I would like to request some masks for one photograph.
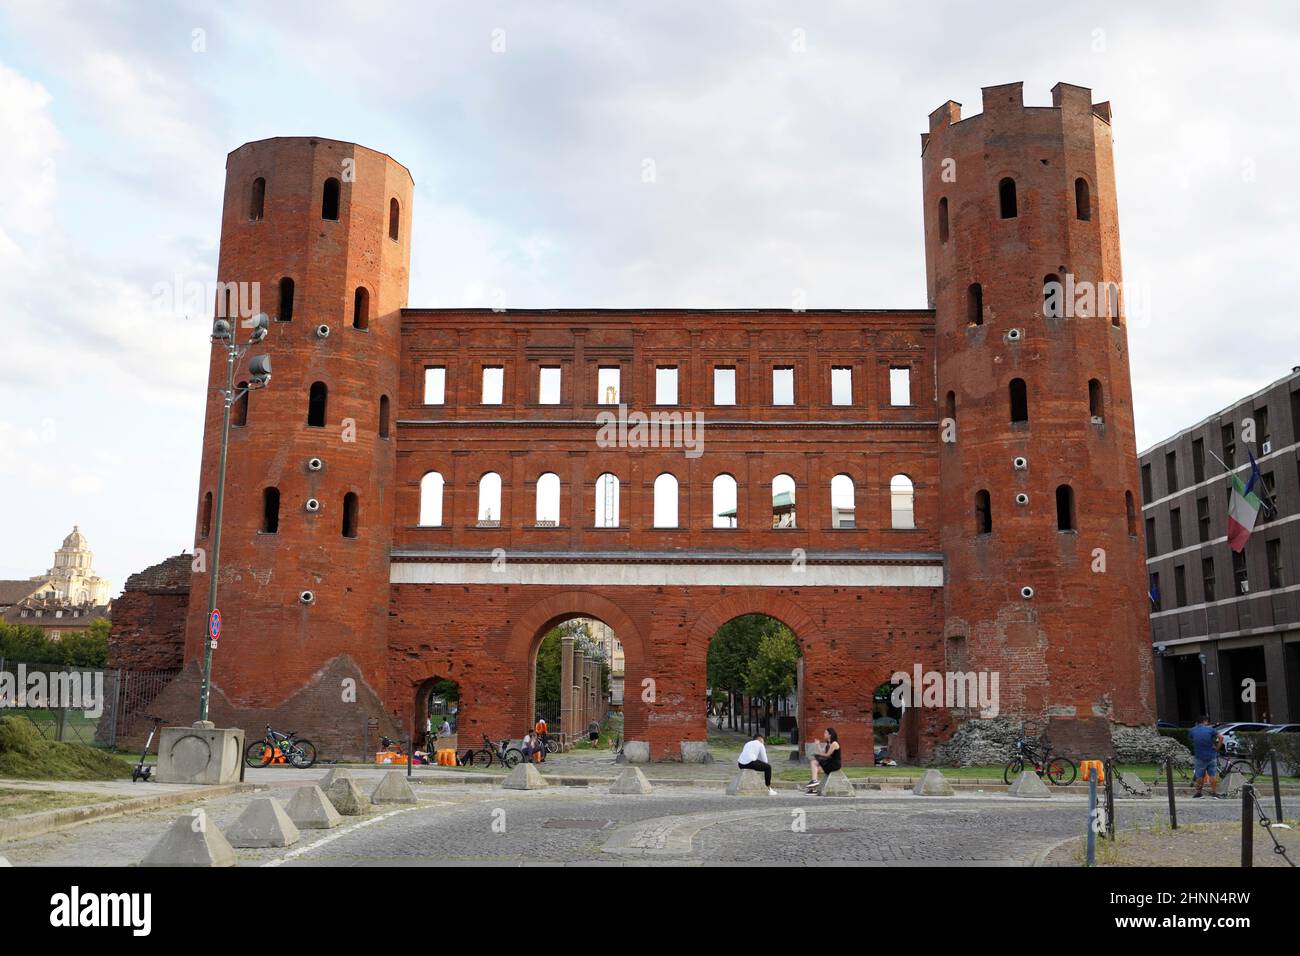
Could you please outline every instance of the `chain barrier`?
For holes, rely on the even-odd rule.
[[[1295,868],[1297,864],[1289,858],[1286,848],[1278,840],[1272,831],[1273,823],[1267,815],[1260,801],[1257,791],[1252,791],[1251,800],[1259,816],[1259,824],[1269,836],[1273,843],[1273,852],[1281,856],[1290,867]]]

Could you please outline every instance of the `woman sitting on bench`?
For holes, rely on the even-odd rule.
[[[842,763],[842,752],[835,729],[828,726],[824,732],[819,748],[822,752],[818,754],[814,754],[810,762],[810,767],[812,778],[810,782],[804,785],[804,790],[810,792],[817,789],[820,785],[819,776],[822,771],[828,774],[841,769]]]

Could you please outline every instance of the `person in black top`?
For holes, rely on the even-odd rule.
[[[820,784],[819,777],[822,772],[827,774],[841,769],[842,763],[842,752],[835,729],[828,726],[824,732],[820,746],[822,753],[813,755],[810,765],[812,780],[803,786],[806,791],[816,790]]]

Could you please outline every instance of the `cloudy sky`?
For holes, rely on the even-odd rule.
[[[1300,74],[1290,66],[1300,41],[1295,4],[1169,4],[1162,13],[1127,3],[1028,5],[835,2],[477,3],[184,3],[0,0],[0,579],[40,573],[74,522],[89,536],[99,570],[119,589],[129,573],[192,545],[210,316],[185,307],[185,288],[214,282],[225,153],[244,142],[276,135],[317,135],[364,143],[404,161],[415,177],[413,306],[488,305],[498,289],[508,306],[789,306],[793,288],[805,289],[809,307],[925,307],[918,145],[929,112],[950,97],[979,112],[980,87],[1023,79],[1028,105],[1048,105],[1057,80],[1087,86],[1113,106],[1126,286],[1141,286],[1150,314],[1131,328],[1139,443],[1144,447],[1300,365],[1296,296]],[[641,181],[647,159],[654,163],[654,185]]]

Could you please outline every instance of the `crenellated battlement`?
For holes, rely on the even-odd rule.
[[[982,88],[982,112],[962,119],[962,103],[950,99],[929,114],[929,131],[921,134],[923,153],[928,145],[930,138],[953,126],[978,120],[986,116],[997,118],[1021,113],[1027,110],[1060,110],[1064,118],[1070,114],[1090,114],[1109,124],[1111,120],[1111,107],[1108,101],[1092,103],[1090,88],[1059,82],[1051,88],[1052,106],[1025,106],[1023,92],[1023,81]]]

